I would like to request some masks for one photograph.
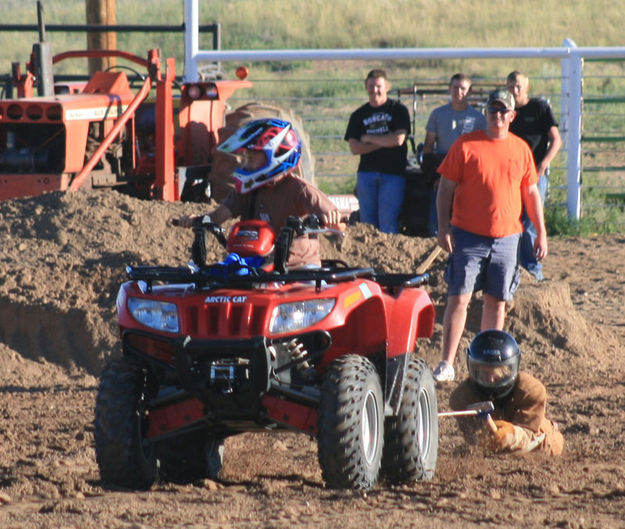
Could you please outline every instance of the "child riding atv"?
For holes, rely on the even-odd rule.
[[[234,172],[235,188],[218,207],[202,220],[206,223],[220,224],[231,218],[240,216],[242,220],[257,219],[266,221],[277,234],[290,216],[302,217],[313,214],[318,216],[326,228],[344,231],[346,226],[341,221],[340,213],[326,195],[309,183],[291,174],[298,166],[301,153],[301,141],[291,123],[276,118],[265,118],[248,122],[217,148],[221,151],[236,157],[240,165]],[[321,266],[318,239],[303,234],[293,240],[286,268],[317,267]],[[177,220],[180,226],[191,227],[198,216],[184,216]]]

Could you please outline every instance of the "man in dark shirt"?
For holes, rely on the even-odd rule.
[[[365,86],[369,96],[369,102],[358,108],[350,117],[344,139],[348,141],[351,153],[360,156],[357,178],[356,194],[359,201],[361,221],[373,225],[385,233],[398,233],[398,217],[403,201],[405,186],[404,176],[407,162],[407,150],[406,139],[410,131],[410,116],[407,108],[399,101],[388,98],[389,84],[385,70],[376,69],[370,71],[365,80]]]
[[[548,182],[548,170],[551,162],[561,147],[561,137],[549,103],[541,98],[529,98],[529,77],[518,71],[513,71],[508,76],[506,80],[508,91],[514,94],[516,117],[510,126],[510,131],[524,139],[530,146],[533,153],[539,178],[538,186],[544,203]],[[520,263],[538,281],[543,279],[542,264],[537,260],[533,250],[536,237],[536,230],[524,211],[523,218],[524,230],[520,245]]]

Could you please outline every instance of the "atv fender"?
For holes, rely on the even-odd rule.
[[[402,290],[389,308],[389,316],[387,320],[387,334],[388,338],[387,357],[391,358],[414,350],[417,337],[431,337],[434,329],[435,311],[433,304],[428,294],[422,289],[407,288]]]

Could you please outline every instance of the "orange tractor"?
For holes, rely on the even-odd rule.
[[[175,80],[175,63],[173,59],[161,60],[160,51],[149,50],[147,58],[116,50],[70,51],[51,57],[52,65],[67,59],[114,56],[143,67],[146,73],[130,79],[124,71],[97,71],[87,82],[60,84],[42,90],[40,84],[46,81],[46,75],[39,75],[34,53],[23,75],[17,63],[13,65],[12,80],[18,98],[0,100],[0,200],[35,195],[51,191],[103,187],[115,188],[138,197],[171,201],[178,200],[207,201],[211,195],[211,179],[219,186],[226,187],[231,161],[216,159],[214,147],[237,126],[226,120],[226,100],[238,89],[251,87],[252,83],[246,79],[247,69],[239,68],[239,80],[214,80],[180,84]],[[232,113],[239,123],[248,113],[245,109]],[[41,92],[52,95],[34,95],[35,86]],[[173,94],[174,87],[181,89],[179,98]],[[132,88],[137,79],[141,88]],[[217,190],[217,194],[224,195],[225,189]]]

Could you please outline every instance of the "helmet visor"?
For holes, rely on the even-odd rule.
[[[495,390],[504,388],[514,383],[518,373],[518,357],[515,356],[502,363],[495,364],[489,363],[485,363],[472,359],[468,363],[469,372],[472,379],[480,386],[486,389],[491,389]]]

